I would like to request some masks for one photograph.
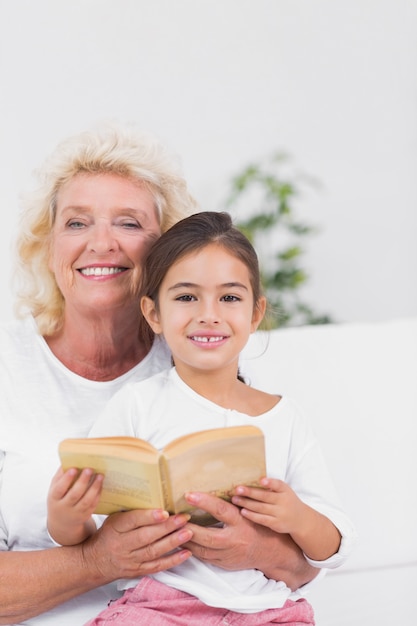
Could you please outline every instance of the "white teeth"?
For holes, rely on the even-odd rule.
[[[79,271],[84,275],[87,276],[102,276],[119,273],[123,271],[123,268],[117,267],[89,267],[83,268]]]
[[[222,340],[225,338],[222,336],[209,336],[211,337],[203,336],[192,336],[191,338],[195,341],[205,343],[217,342]]]

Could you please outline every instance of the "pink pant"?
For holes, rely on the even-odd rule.
[[[83,626],[110,626],[119,625],[132,626],[136,624],[143,626],[264,626],[268,624],[280,624],[288,626],[300,626],[305,625],[314,626],[315,622],[312,607],[305,599],[295,602],[288,600],[282,608],[268,609],[258,613],[244,614],[235,612],[225,609],[207,606],[195,597],[167,586],[151,578],[144,577],[137,586],[126,591],[123,597],[113,602],[95,618]]]

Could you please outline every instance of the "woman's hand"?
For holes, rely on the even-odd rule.
[[[185,543],[191,540],[193,532],[191,528],[185,528],[190,516],[184,514],[169,516],[167,512],[162,510],[137,510],[127,512],[117,513],[110,515],[99,530],[83,544],[84,557],[89,564],[94,563],[97,570],[98,575],[108,582],[112,581],[118,578],[133,578],[157,572],[177,565],[191,556],[191,551],[187,549],[178,549]]]
[[[208,512],[223,523],[222,527],[213,526],[209,527],[202,527],[191,523],[186,526],[194,531],[192,539],[183,546],[189,548],[193,555],[204,561],[211,563],[228,570],[235,570],[251,568],[260,569],[268,578],[284,581],[290,588],[294,590],[313,579],[319,571],[308,564],[302,552],[288,534],[279,534],[263,526],[258,525],[242,516],[238,507],[212,495],[201,493],[187,494],[187,499],[190,503]]]
[[[99,530],[81,544],[27,552],[21,551],[0,552],[0,624],[7,625],[21,623],[89,590],[123,577],[131,578],[156,572],[177,565],[192,556],[188,549],[181,549],[181,545],[192,538],[192,529],[184,527],[189,519],[188,515],[169,516],[165,511],[154,510],[144,511],[137,510],[111,515]]]

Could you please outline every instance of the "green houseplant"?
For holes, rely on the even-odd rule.
[[[300,297],[300,288],[305,284],[309,277],[302,264],[305,240],[316,231],[315,227],[298,219],[296,208],[297,200],[306,188],[317,187],[317,183],[311,177],[295,173],[286,154],[277,153],[264,160],[247,165],[231,179],[229,195],[226,200],[226,208],[233,216],[237,227],[250,239],[258,254],[260,261],[264,289],[270,305],[269,327],[321,324],[332,322],[329,315],[318,313]]]

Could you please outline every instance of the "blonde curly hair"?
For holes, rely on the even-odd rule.
[[[113,173],[141,183],[152,193],[163,233],[179,220],[197,211],[197,204],[189,192],[176,158],[153,137],[142,132],[133,126],[122,126],[112,123],[107,123],[93,130],[80,133],[61,142],[38,172],[40,187],[25,198],[16,243],[16,265],[14,275],[14,286],[16,297],[14,310],[17,317],[21,318],[32,314],[42,335],[52,335],[62,327],[65,302],[48,264],[53,226],[55,221],[57,194],[61,187],[79,173],[96,174]]]

